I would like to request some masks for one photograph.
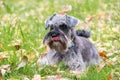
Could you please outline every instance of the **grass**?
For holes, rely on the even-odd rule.
[[[119,66],[120,62],[120,54],[119,56],[120,50],[120,19],[120,8],[120,4],[119,0],[66,0],[28,0],[10,0],[1,0],[0,3],[0,51],[1,55],[3,52],[7,55],[7,59],[1,60],[0,61],[0,66],[8,64],[12,65],[10,71],[5,73],[2,77],[3,80],[11,80],[15,79],[22,80],[26,77],[30,79],[32,79],[35,74],[40,74],[43,78],[49,76],[59,74],[63,77],[67,78],[71,80],[106,80],[110,75],[111,79],[116,80],[120,79],[118,75],[115,74],[120,74]],[[53,67],[47,66],[43,68],[39,68],[36,63],[40,55],[45,52],[45,48],[43,44],[42,43],[44,36],[47,32],[44,28],[45,26],[44,21],[50,16],[54,13],[56,13],[62,10],[64,5],[72,5],[72,11],[67,14],[77,17],[81,20],[81,24],[75,28],[78,29],[86,29],[91,30],[92,34],[90,39],[94,42],[99,52],[105,53],[105,55],[109,54],[113,54],[113,55],[103,59],[106,63],[105,67],[100,70],[100,72],[97,71],[97,67],[90,67],[86,73],[80,77],[79,78],[72,74],[70,74],[68,68],[67,68],[61,64],[60,63],[57,67]],[[16,70],[15,69],[20,62],[23,56],[27,56],[28,60],[28,64],[20,69]],[[116,62],[111,62],[113,58],[117,58]],[[62,70],[63,72],[62,73],[58,73],[57,70]]]

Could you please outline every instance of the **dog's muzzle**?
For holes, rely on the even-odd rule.
[[[52,37],[51,40],[54,41],[60,41],[60,36],[59,38],[60,34],[56,31],[52,31],[48,34]]]

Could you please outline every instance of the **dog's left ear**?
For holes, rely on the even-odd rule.
[[[66,15],[67,19],[67,22],[68,26],[72,28],[78,25],[79,23],[79,19],[76,18],[71,16]]]
[[[46,27],[44,28],[47,29],[53,24],[52,21],[53,17],[57,14],[54,14],[46,20],[45,23]]]

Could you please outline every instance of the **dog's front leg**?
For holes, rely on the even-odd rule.
[[[70,70],[79,72],[83,72],[85,69],[85,65],[83,61],[73,60],[71,60],[68,65],[70,69]]]
[[[85,63],[84,63],[81,55],[79,55],[73,54],[75,55],[71,55],[67,56],[63,59],[65,63],[70,69],[70,70],[79,72],[83,72],[85,69],[86,68]]]
[[[43,57],[38,60],[38,65],[54,65],[58,63],[59,59],[58,53],[57,55],[56,52],[50,51],[49,51],[46,56]]]

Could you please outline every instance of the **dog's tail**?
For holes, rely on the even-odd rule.
[[[89,38],[91,33],[89,32],[91,31],[83,30],[76,30],[76,34],[79,36],[87,38]]]

